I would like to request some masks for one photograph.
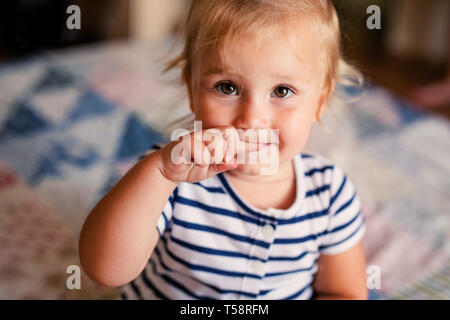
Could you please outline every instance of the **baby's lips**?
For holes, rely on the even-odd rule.
[[[239,152],[245,152],[245,153],[258,151],[264,147],[264,145],[265,144],[256,142],[239,140],[239,146],[240,144]]]
[[[279,129],[255,129],[251,128],[249,129],[238,129],[239,139],[244,142],[249,143],[265,145],[272,144],[279,144]]]

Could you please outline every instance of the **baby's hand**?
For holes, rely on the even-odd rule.
[[[239,154],[257,151],[260,149],[260,144],[245,142],[240,140],[237,129],[233,127],[221,127],[201,130],[181,137],[181,141],[174,141],[169,144],[160,150],[162,162],[160,169],[163,176],[174,183],[184,182],[198,182],[224,171],[234,169],[238,166],[237,157]]]

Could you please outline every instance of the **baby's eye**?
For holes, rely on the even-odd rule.
[[[294,93],[293,90],[286,86],[278,86],[274,91],[275,95],[280,98],[284,98],[288,97],[289,92]]]
[[[234,85],[230,82],[224,82],[217,84],[215,87],[218,91],[226,95],[231,95],[236,89]]]

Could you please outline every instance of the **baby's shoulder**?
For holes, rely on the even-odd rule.
[[[305,165],[313,166],[316,165],[333,165],[332,161],[326,157],[317,153],[311,152],[301,152],[299,155],[303,161]]]
[[[303,152],[299,154],[299,156],[301,161],[306,175],[313,174],[317,172],[324,173],[328,171],[332,171],[335,168],[336,164],[332,161],[326,157],[316,153],[309,152],[305,153]]]
[[[339,183],[346,175],[343,169],[337,164],[335,162],[324,156],[316,153],[310,152],[303,152],[299,154],[301,160],[304,171],[304,175],[309,178],[313,183],[321,185],[326,184]]]

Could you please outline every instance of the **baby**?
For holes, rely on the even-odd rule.
[[[186,24],[186,45],[181,55],[169,64],[167,70],[182,65],[182,78],[188,87],[190,107],[197,121],[201,121],[202,128],[166,145],[151,149],[98,203],[90,213],[82,229],[79,245],[81,263],[86,273],[93,281],[106,286],[122,286],[120,298],[129,299],[366,299],[365,259],[362,244],[365,227],[360,201],[350,180],[341,169],[320,155],[302,153],[313,122],[320,122],[321,116],[334,94],[335,87],[354,70],[343,61],[340,52],[340,33],[337,14],[330,0],[194,0]],[[266,165],[257,156],[252,163],[250,155],[260,155],[269,151],[276,162],[275,170],[262,172]],[[275,139],[250,139],[252,132],[266,132],[266,138],[276,133]],[[210,138],[204,138],[209,129]]]

